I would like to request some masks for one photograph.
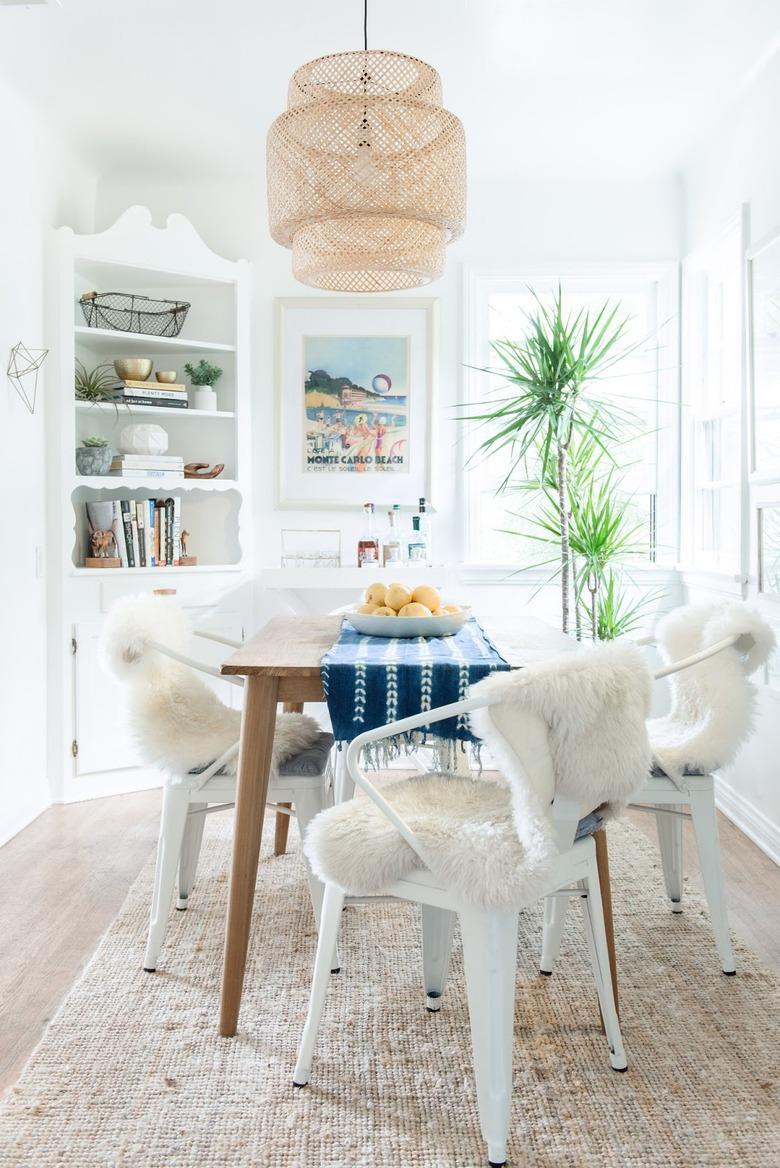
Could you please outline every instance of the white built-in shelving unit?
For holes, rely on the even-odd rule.
[[[117,730],[116,707],[123,701],[97,663],[96,646],[101,620],[115,599],[128,593],[175,587],[177,599],[201,622],[229,635],[239,635],[251,612],[251,509],[249,264],[213,254],[184,216],[172,214],[163,228],[155,227],[147,209],[133,206],[102,234],[78,235],[65,226],[52,234],[50,314],[56,372],[47,387],[49,538],[47,549],[51,628],[54,642],[49,663],[52,695],[62,695],[61,707],[50,712],[62,732],[52,734],[55,797],[80,798],[156,783],[158,778],[138,767],[132,746]],[[182,524],[190,534],[188,550],[199,562],[189,567],[92,569],[83,566],[89,548],[85,504],[92,500],[165,498],[181,496]],[[205,358],[225,371],[216,386],[218,411],[75,401],[74,365],[77,358],[90,369],[119,357],[151,357],[157,370],[177,370],[178,380],[187,382],[184,365]],[[135,422],[156,422],[168,433],[168,453],[182,456],[185,462],[224,463],[225,469],[218,479],[128,481],[114,476],[81,476],[76,471],[75,449],[87,435],[103,436],[116,449],[122,427]],[[88,327],[78,299],[87,291],[133,293],[191,303],[180,336],[167,338]]]

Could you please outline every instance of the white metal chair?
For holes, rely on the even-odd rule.
[[[714,793],[714,767],[685,766],[680,773],[666,773],[660,765],[655,765],[642,788],[636,792],[629,806],[655,814],[666,890],[674,912],[682,912],[683,878],[682,854],[683,850],[682,822],[686,817],[692,821],[699,857],[703,883],[722,972],[728,976],[735,975],[736,969],[728,922]],[[655,679],[675,676],[689,670],[687,701],[696,708],[696,715],[701,722],[728,722],[727,709],[718,709],[718,702],[701,682],[694,667],[729,651],[743,655],[755,650],[755,637],[749,632],[736,632],[686,657],[665,666],[656,672]],[[541,972],[551,974],[559,948],[566,915],[566,903],[552,899],[546,906]],[[721,766],[730,761],[744,738],[733,732],[723,740]],[[735,675],[735,683],[745,685],[745,692],[732,694],[732,700],[750,704],[749,683],[741,668]],[[757,626],[755,614],[747,612],[755,633],[771,647],[771,630]],[[654,635],[636,641],[642,646],[657,643]],[[654,747],[651,722],[650,742]],[[759,652],[764,657],[763,644]]]
[[[511,1092],[518,913],[525,905],[519,902],[508,911],[488,910],[468,905],[426,867],[388,885],[382,894],[421,905],[424,986],[427,1009],[439,1010],[448,972],[454,916],[460,917],[480,1122],[491,1166],[506,1162]],[[581,814],[573,801],[554,799],[552,819],[560,850],[544,879],[542,894],[580,899],[593,973],[613,1070],[624,1071],[627,1066],[613,994],[594,843],[589,834],[575,841]],[[495,704],[499,699],[483,695],[430,711],[363,734],[352,742],[345,757],[349,779],[359,786],[422,861],[420,840],[359,766],[361,750],[368,744]],[[309,1008],[293,1078],[295,1086],[304,1087],[308,1081],[346,894],[337,883],[326,882],[322,918]],[[480,781],[470,785],[478,792]]]
[[[199,673],[243,688],[243,679],[222,676],[217,668],[194,659],[182,650],[190,634],[183,614],[173,602],[150,597],[128,598],[115,606],[104,627],[101,643],[105,665],[132,686],[130,712],[134,731],[144,754],[165,773],[161,820],[144,969],[155,972],[166,934],[171,903],[178,878],[177,910],[187,909],[196,874],[206,815],[234,806],[236,785],[235,764],[239,750],[238,734],[240,714],[224,705],[218,695],[196,678]],[[288,721],[286,727],[288,750],[295,745],[301,753],[281,758],[269,786],[269,806],[290,815],[294,804],[301,836],[312,819],[330,801],[332,735],[296,726],[294,733]],[[324,887],[306,865],[315,921],[318,928]],[[194,636],[236,649],[241,643],[211,632],[194,630]],[[183,668],[166,668],[165,659]]]

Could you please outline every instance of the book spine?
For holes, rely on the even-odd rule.
[[[169,398],[151,399],[136,395],[131,396],[115,396],[111,399],[114,404],[119,405],[131,405],[160,406],[186,409],[188,406],[188,402],[186,398],[182,400]]]
[[[135,503],[136,509],[136,518],[138,535],[139,555],[139,562],[141,567],[147,567],[146,540],[146,524],[145,520],[146,504],[144,500],[140,500]]]
[[[110,472],[111,476],[126,479],[130,478],[139,479],[156,478],[154,479],[166,478],[170,478],[179,480],[184,478],[184,470],[149,469],[143,469],[133,468],[128,470],[114,471]]]
[[[154,500],[154,546],[155,566],[162,566],[163,562],[163,550],[161,526],[161,510],[158,502]]]
[[[145,383],[137,386],[119,385],[112,387],[111,392],[114,397],[135,396],[153,399],[166,397],[177,398],[186,396],[185,388],[177,389],[172,386],[161,385],[151,386]]]
[[[125,543],[127,551],[127,566],[132,568],[136,566],[136,562],[134,554],[133,537],[130,504],[129,500],[121,500],[121,510]]]
[[[123,379],[115,383],[112,387],[115,391],[122,391],[126,389],[136,389],[145,392],[166,393],[185,392],[187,388],[186,383],[171,383],[144,381],[136,379]]]
[[[116,500],[112,503],[113,515],[112,527],[120,563],[123,568],[128,566],[128,560],[120,502]]]
[[[135,504],[131,503],[131,534],[135,564],[137,567],[141,567],[140,560],[140,551],[138,534],[137,515],[135,509]]]
[[[174,504],[173,533],[173,562],[175,566],[180,566],[181,558],[181,497],[174,497]]]
[[[174,524],[174,500],[172,497],[165,500],[166,530],[166,561],[169,566],[173,566],[174,562],[173,546]]]
[[[154,517],[155,511],[153,499],[147,499],[144,504],[147,512],[146,521],[147,555],[147,563],[151,566],[156,566],[156,561],[154,553]]]

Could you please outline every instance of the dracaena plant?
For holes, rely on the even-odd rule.
[[[572,608],[571,483],[570,458],[573,444],[581,438],[609,457],[610,447],[621,441],[621,430],[630,413],[605,399],[598,384],[617,363],[632,350],[626,339],[629,317],[620,313],[620,305],[607,302],[596,308],[566,309],[560,285],[550,301],[545,302],[531,289],[535,304],[527,316],[527,333],[521,340],[501,339],[491,343],[497,365],[480,370],[501,378],[501,384],[478,411],[463,416],[485,433],[472,458],[488,458],[502,451],[509,465],[499,490],[506,491],[519,479],[528,480],[529,462],[536,462],[535,476],[540,483],[551,484],[554,495],[552,515],[560,551],[561,626],[568,633]]]

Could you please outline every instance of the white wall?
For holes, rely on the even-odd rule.
[[[434,492],[437,557],[454,562],[463,557],[454,419],[456,402],[462,400],[461,371],[463,356],[461,286],[463,264],[549,261],[674,259],[680,254],[680,187],[675,177],[658,182],[585,184],[537,183],[493,176],[470,183],[468,227],[464,238],[450,248],[445,277],[419,293],[440,297],[440,379],[437,417],[439,481]],[[265,191],[253,180],[216,184],[159,182],[147,174],[112,174],[100,178],[96,216],[98,230],[106,227],[132,202],[149,206],[159,225],[172,210],[188,215],[211,248],[232,258],[245,257],[254,262],[254,295],[255,438],[257,454],[256,547],[259,567],[278,567],[282,527],[341,526],[348,563],[359,532],[360,516],[344,513],[274,511],[274,297],[313,294],[291,277],[290,253],[272,242],[267,232]]]
[[[749,247],[780,230],[780,144],[777,133],[777,116],[780,105],[780,52],[775,53],[704,140],[692,151],[682,172],[685,254],[710,246],[745,202],[749,207]],[[732,765],[718,777],[718,797],[721,808],[766,851],[780,863],[780,783],[776,780],[780,755],[780,692],[760,684],[755,736]],[[740,592],[733,578],[697,573],[685,578],[689,600],[706,601],[739,598]],[[774,616],[776,631],[780,639],[780,618]]]
[[[0,421],[0,490],[2,494],[2,601],[0,612],[3,664],[0,691],[0,740],[3,752],[0,774],[0,845],[44,809],[51,802],[46,769],[46,676],[45,485],[46,466],[44,429],[47,395],[62,391],[44,365],[34,416],[27,411],[5,374],[10,349],[21,340],[31,348],[45,348],[48,340],[44,316],[44,253],[46,228],[65,222],[81,230],[91,229],[96,178],[44,125],[19,95],[0,85],[0,157],[3,161],[0,183]]]

